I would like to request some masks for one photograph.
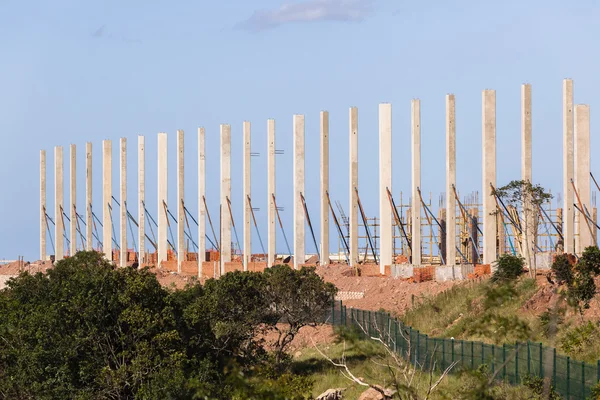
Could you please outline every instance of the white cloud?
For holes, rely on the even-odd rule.
[[[286,3],[276,10],[261,10],[257,11],[248,19],[237,25],[244,29],[252,31],[258,31],[276,27],[283,24],[297,22],[333,21],[344,22],[359,22],[371,15],[373,0],[310,0],[305,2]]]

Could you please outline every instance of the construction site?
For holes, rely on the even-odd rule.
[[[384,276],[423,281],[454,281],[490,274],[498,257],[504,253],[530,255],[538,270],[548,269],[555,253],[581,254],[585,247],[597,243],[597,210],[594,190],[600,189],[590,167],[590,110],[587,104],[574,104],[573,80],[563,80],[563,192],[540,204],[527,217],[522,208],[504,202],[496,191],[496,91],[482,91],[482,142],[481,157],[482,185],[478,188],[457,188],[456,183],[455,95],[446,95],[446,155],[445,188],[436,194],[421,192],[421,112],[418,98],[411,101],[411,156],[410,193],[392,191],[392,104],[379,104],[378,146],[379,150],[378,179],[379,214],[368,216],[363,207],[358,186],[358,108],[350,108],[348,117],[349,163],[345,179],[349,179],[350,193],[330,193],[329,151],[336,144],[329,141],[329,112],[320,112],[320,179],[308,180],[305,174],[305,115],[293,115],[293,225],[282,224],[282,208],[277,206],[275,120],[267,120],[267,171],[251,170],[252,147],[250,122],[243,122],[243,169],[234,173],[231,167],[231,125],[220,125],[220,149],[209,149],[219,153],[220,165],[206,166],[205,128],[197,130],[197,158],[184,160],[185,133],[179,129],[174,136],[162,132],[157,135],[157,194],[157,209],[147,208],[145,136],[137,136],[137,198],[127,199],[128,141],[121,137],[116,150],[119,162],[113,163],[113,142],[105,139],[101,144],[102,173],[92,172],[93,144],[88,142],[85,148],[85,165],[77,167],[77,146],[56,146],[50,161],[46,150],[40,151],[40,261],[56,262],[81,250],[97,250],[119,266],[149,266],[155,269],[203,279],[216,277],[233,270],[261,271],[275,264],[288,264],[296,269],[306,265],[325,267],[335,264],[366,276]],[[521,88],[521,178],[530,183],[532,179],[532,86],[524,83]],[[214,172],[220,170],[220,200],[217,213],[210,213],[206,198],[206,171]],[[168,204],[169,171],[168,140],[176,140],[176,204]],[[310,214],[305,197],[306,180],[312,185],[319,185],[320,209]],[[47,165],[53,161],[54,187],[54,210],[47,209]],[[232,175],[243,187],[243,204],[231,202]],[[269,199],[265,218],[256,212],[252,199],[260,196]],[[266,179],[268,191],[263,193],[252,192],[251,181]],[[198,182],[186,181],[185,169],[198,168]],[[77,174],[81,170],[85,175],[85,188],[78,193]],[[92,204],[93,189],[102,191],[102,204]],[[186,208],[186,195],[197,198],[197,209]],[[243,220],[234,220],[234,209],[243,210]],[[119,183],[113,184],[113,169],[119,167]],[[275,243],[279,231],[285,243]],[[65,157],[69,157],[68,169],[65,177]],[[313,254],[307,251],[307,243],[316,250]],[[184,191],[184,187],[193,187],[194,193]],[[252,243],[253,232],[259,243]],[[348,200],[346,207],[339,199]]]

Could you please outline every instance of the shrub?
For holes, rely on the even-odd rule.
[[[560,285],[564,284],[571,285],[573,282],[574,277],[573,274],[573,268],[568,258],[567,254],[561,254],[557,255],[551,267],[552,272],[553,271],[558,284]]]
[[[598,328],[591,322],[574,328],[567,331],[560,341],[560,346],[563,351],[570,355],[576,355],[581,353],[590,345],[598,339]]]
[[[491,278],[491,282],[500,282],[513,281],[517,279],[518,277],[524,273],[524,258],[519,255],[503,254],[496,261],[497,265],[494,273]]]

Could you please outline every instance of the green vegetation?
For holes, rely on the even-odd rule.
[[[502,283],[514,281],[525,272],[524,267],[524,258],[518,255],[504,254],[499,256],[496,262],[496,268],[491,278],[492,283]]]
[[[372,340],[361,340],[355,330],[337,327],[338,339],[336,343],[328,346],[319,346],[322,352],[334,362],[343,362],[354,376],[372,384],[377,384],[387,388],[393,388],[396,381],[400,389],[394,398],[399,399],[426,399],[428,390],[440,377],[439,371],[430,375],[429,371],[416,370],[409,390],[401,385],[405,382],[402,373],[392,374],[397,372],[397,362],[387,353],[382,345]],[[530,380],[519,386],[514,386],[493,381],[490,382],[491,374],[483,368],[477,371],[458,371],[446,376],[430,395],[429,399],[499,399],[545,399],[543,388],[539,388],[539,382]],[[368,388],[351,381],[342,374],[342,370],[331,363],[316,348],[309,348],[302,351],[301,355],[294,360],[293,369],[298,373],[310,375],[314,382],[312,394],[316,396],[331,388],[344,388],[344,398],[355,399]],[[414,370],[406,370],[410,375]]]
[[[203,286],[197,283],[172,291],[161,287],[155,276],[146,269],[115,268],[95,252],[81,252],[60,262],[46,274],[23,274],[8,283],[8,287],[0,293],[0,398],[21,399],[186,399],[199,398],[248,399],[300,399],[311,390],[313,382],[308,376],[291,374],[289,360],[283,355],[290,340],[302,326],[320,323],[330,309],[335,287],[319,278],[312,269],[294,271],[284,266],[274,267],[264,274],[241,272],[226,274],[218,280],[210,280]],[[294,321],[287,329],[279,327],[280,333],[275,358],[266,352],[261,334],[284,320]]]

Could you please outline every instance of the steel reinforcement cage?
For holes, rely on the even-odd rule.
[[[588,399],[592,389],[600,380],[600,359],[594,366],[557,353],[556,349],[544,346],[540,343],[524,342],[517,342],[513,344],[493,345],[481,342],[429,337],[391,317],[389,313],[348,308],[339,301],[334,301],[327,322],[335,326],[356,327],[363,338],[370,337],[378,337],[404,358],[423,369],[429,370],[433,362],[435,370],[442,371],[455,362],[457,363],[451,373],[463,370],[474,370],[484,365],[497,380],[519,385],[526,377],[539,377],[550,381],[556,392],[566,399]]]

